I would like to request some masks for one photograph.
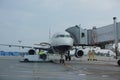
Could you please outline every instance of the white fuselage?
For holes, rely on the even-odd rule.
[[[51,40],[51,46],[57,48],[59,51],[65,50],[64,51],[64,52],[68,50],[69,48],[73,46],[73,40],[70,35],[69,33],[65,32],[63,33],[58,33],[54,35],[53,36]],[[59,49],[60,49],[61,50],[59,50]]]

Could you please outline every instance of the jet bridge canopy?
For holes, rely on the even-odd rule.
[[[83,29],[77,25],[72,27],[71,27],[65,30],[68,32],[69,32],[74,40],[74,44],[88,44],[87,37],[87,30],[85,29]]]

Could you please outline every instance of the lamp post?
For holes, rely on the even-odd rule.
[[[113,23],[114,27],[114,34],[115,38],[114,36],[115,42],[115,47],[116,59],[118,58],[118,29],[117,31],[118,27],[117,29],[117,23],[116,19],[118,18],[114,17],[113,16],[113,20],[114,24]]]
[[[23,40],[18,40],[19,45],[21,45],[22,41]],[[19,46],[19,50],[22,50],[20,48]]]

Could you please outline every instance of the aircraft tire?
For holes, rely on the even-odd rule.
[[[71,61],[71,56],[69,56],[69,61]]]
[[[120,60],[117,61],[119,62],[117,62],[120,67]]]
[[[65,60],[67,61],[67,60],[71,61],[71,56],[65,56]]]
[[[24,59],[24,62],[29,62],[29,60],[28,59]]]
[[[65,56],[65,60],[67,61],[68,60],[68,56]]]

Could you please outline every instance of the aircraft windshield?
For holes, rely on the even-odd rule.
[[[72,37],[69,35],[57,35],[56,37],[58,38],[59,37]]]

